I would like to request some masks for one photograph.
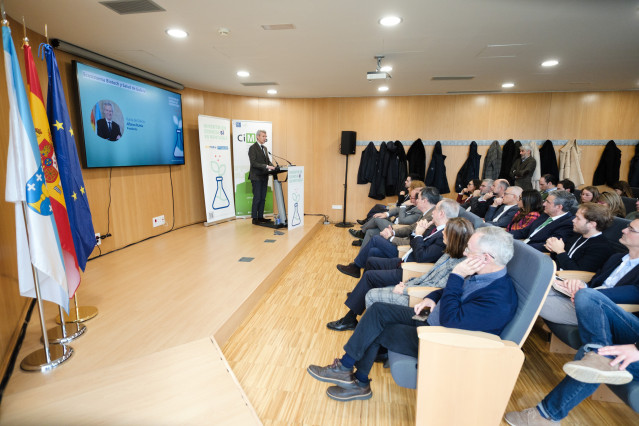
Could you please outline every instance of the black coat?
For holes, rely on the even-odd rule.
[[[423,181],[425,177],[426,167],[426,158],[425,149],[423,143],[421,139],[417,139],[410,147],[407,153],[408,167],[409,173],[414,173],[419,175],[421,181]]]
[[[558,179],[559,175],[558,163],[553,145],[550,140],[546,140],[542,146],[539,151],[540,157],[540,170],[541,176],[546,174],[550,174]]]
[[[407,159],[403,144],[396,140],[393,145],[393,157],[389,163],[389,168],[387,172],[386,183],[386,196],[396,196],[400,191],[405,189],[404,185],[407,175]]]
[[[438,141],[435,145],[430,163],[425,178],[425,184],[428,186],[432,186],[438,189],[441,194],[445,194],[450,193],[450,190],[446,175],[446,168],[444,163],[446,156],[443,155],[441,146],[441,142]]]
[[[502,159],[500,171],[499,176],[500,179],[505,179],[511,181],[510,185],[514,184],[510,175],[511,168],[515,160],[519,155],[519,149],[513,140],[509,139],[504,145],[502,151]]]
[[[379,154],[373,142],[370,142],[361,154],[361,158],[357,178],[357,184],[364,184],[372,182],[376,172],[377,162]]]
[[[598,165],[594,173],[593,180],[593,185],[606,185],[611,186],[619,181],[621,162],[621,150],[616,145],[613,140],[610,140],[605,147]]]
[[[460,169],[456,177],[455,186],[455,190],[458,194],[464,188],[471,179],[479,179],[480,163],[481,155],[478,154],[477,149],[477,143],[473,140],[470,145],[468,157]]]
[[[639,187],[639,142],[635,147],[635,153],[630,162],[628,177],[628,182],[631,187]]]
[[[386,173],[388,162],[388,150],[386,142],[382,142],[379,149],[379,153],[375,174],[371,183],[368,197],[374,199],[381,200],[386,197],[385,188]]]

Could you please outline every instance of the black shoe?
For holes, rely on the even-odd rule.
[[[353,381],[349,385],[341,384],[334,386],[330,386],[326,391],[328,396],[332,399],[340,401],[363,400],[369,399],[372,397],[372,393],[370,383],[363,384],[353,377]]]
[[[332,330],[339,331],[354,330],[358,323],[357,319],[352,322],[351,322],[347,320],[345,321],[343,317],[342,319],[335,321],[327,323],[327,328],[331,329]]]
[[[358,218],[357,222],[359,225],[363,225],[368,221],[366,220],[359,220]]]
[[[263,218],[262,218],[257,219],[261,222],[259,223],[270,223],[271,221],[271,220]]]
[[[262,222],[257,218],[253,218],[252,220],[252,224],[255,225],[260,225]]]
[[[378,353],[376,357],[374,362],[379,363],[386,363],[388,360],[388,352],[383,352],[385,353]]]
[[[365,233],[362,231],[361,230],[349,229],[349,233],[354,237],[357,238],[362,239],[365,237]]]
[[[347,275],[351,276],[355,278],[360,278],[361,273],[360,272],[360,268],[356,265],[353,263],[346,265],[337,264],[337,269],[341,272]]]
[[[361,247],[363,243],[363,240],[361,239],[357,239],[352,242],[352,246],[354,246]]]

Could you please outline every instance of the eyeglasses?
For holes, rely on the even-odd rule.
[[[639,233],[639,230],[637,230],[633,229],[629,224],[625,229],[628,229],[630,232],[635,233]]]
[[[494,256],[491,254],[487,252],[471,252],[468,247],[466,247],[463,252],[464,256],[473,255],[481,256],[482,255],[487,255],[493,259],[494,259]]]

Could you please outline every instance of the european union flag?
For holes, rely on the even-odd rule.
[[[50,123],[51,131],[62,185],[78,263],[81,269],[85,270],[87,260],[96,245],[95,235],[88,201],[73,133],[55,55],[52,46],[43,43],[40,47],[43,51],[47,62],[48,80],[47,113]]]

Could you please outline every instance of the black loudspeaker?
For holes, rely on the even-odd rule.
[[[345,155],[350,155],[355,154],[356,140],[356,131],[342,131],[341,137],[340,154]]]

